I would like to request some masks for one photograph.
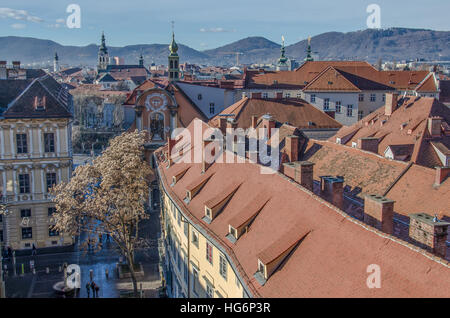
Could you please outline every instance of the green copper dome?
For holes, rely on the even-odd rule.
[[[171,55],[177,55],[178,47],[177,43],[175,42],[174,33],[172,35],[172,41],[169,47],[169,49],[171,53]]]

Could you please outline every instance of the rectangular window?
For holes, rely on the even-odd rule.
[[[21,212],[21,218],[27,217],[31,217],[31,209],[22,209]]]
[[[27,135],[25,134],[18,134],[16,135],[17,149],[17,153],[20,154],[24,154],[28,152],[27,147]]]
[[[52,216],[56,211],[56,208],[55,207],[51,207],[49,208],[48,209],[48,216]]]
[[[227,261],[223,255],[220,255],[220,260],[219,264],[220,268],[219,267],[220,274],[226,281],[227,279]]]
[[[22,239],[31,239],[32,237],[32,227],[25,227],[27,228],[22,228]]]
[[[330,102],[329,98],[325,98],[327,99],[324,99],[324,105],[323,103],[324,111],[328,111],[329,109],[329,102]]]
[[[359,111],[358,112],[358,120],[361,120],[364,116],[364,112],[361,110]]]
[[[189,273],[188,266],[188,260],[186,255],[184,255],[183,267],[184,271],[183,275],[184,277],[185,283],[188,284],[188,277]]]
[[[341,113],[341,101],[336,101],[336,113]]]
[[[382,94],[382,101],[385,102],[386,98],[386,94]]]
[[[290,98],[291,96],[291,94],[289,92],[285,94],[286,99],[287,98]]]
[[[29,174],[19,174],[19,188],[20,194],[29,193],[30,193],[30,185]]]
[[[351,105],[347,105],[347,115],[348,117],[352,117],[353,115],[353,105],[349,104]]]
[[[364,94],[359,94],[359,102],[363,102],[364,100]]]
[[[199,241],[198,234],[197,232],[193,230],[192,233],[192,239],[191,239],[193,244],[198,248],[199,246]]]
[[[44,151],[47,153],[51,153],[55,152],[55,145],[54,134],[52,133],[44,133]]]
[[[199,279],[199,275],[198,270],[194,267],[192,268],[193,278],[193,286],[192,284],[193,291],[197,296],[200,288]]]
[[[375,102],[376,100],[376,94],[370,94],[370,100],[371,102]]]
[[[59,232],[56,230],[52,229],[53,226],[50,226],[49,229],[49,237],[54,237],[59,236]]]
[[[311,103],[315,103],[316,99],[316,95],[314,94],[313,93],[310,97],[310,101]]]
[[[210,103],[210,114],[214,114],[215,112],[215,104],[214,103]]]
[[[210,264],[213,264],[213,249],[212,245],[207,242],[206,243],[206,258]]]
[[[3,240],[3,230],[0,230],[0,242],[3,242],[4,238]]]
[[[302,98],[302,95],[300,91],[298,94],[297,92],[297,98]]]
[[[47,172],[46,177],[47,192],[54,186],[52,185],[56,185],[56,173],[48,173]]]
[[[187,221],[185,219],[183,223],[184,231],[184,233],[187,238],[189,231],[189,225]]]
[[[263,92],[265,93],[262,93],[262,97],[265,99],[269,98],[268,97],[268,93],[267,92]]]

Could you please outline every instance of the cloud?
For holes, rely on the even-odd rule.
[[[47,26],[50,28],[59,28],[64,26],[64,24],[61,24],[58,23],[54,24],[48,24]]]
[[[26,28],[26,24],[18,23],[14,23],[16,24],[12,24],[11,27],[14,29],[19,30],[24,29]]]
[[[28,21],[38,23],[45,21],[41,18],[36,16],[30,15],[27,11],[23,10],[17,10],[9,8],[0,8],[0,18],[9,18],[17,20]]]
[[[207,29],[203,28],[200,29],[200,32],[206,32],[215,33],[232,32],[236,32],[236,30],[235,29],[229,30],[225,29],[221,27],[217,27],[215,28],[211,28]]]
[[[63,24],[67,21],[65,19],[61,18],[60,19],[56,19],[56,23],[61,24]]]

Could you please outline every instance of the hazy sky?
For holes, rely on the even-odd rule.
[[[107,36],[107,45],[118,46],[133,44],[168,43],[170,39],[171,26],[170,21],[175,20],[176,41],[197,49],[211,49],[248,36],[263,36],[273,41],[280,42],[281,35],[285,35],[287,44],[291,44],[308,37],[330,31],[348,32],[365,29],[368,15],[366,9],[368,5],[374,3],[381,7],[381,28],[404,27],[450,30],[450,0],[374,0],[370,1],[356,0],[176,0],[49,0],[0,0],[0,36],[27,36],[48,39],[67,45],[85,45],[99,42],[102,29]],[[81,29],[66,28],[66,7],[72,3],[78,4],[81,9]]]

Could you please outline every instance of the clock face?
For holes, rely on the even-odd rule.
[[[165,95],[161,93],[154,93],[147,96],[145,103],[147,110],[151,112],[155,112],[165,110],[167,107],[168,103],[166,95]]]

